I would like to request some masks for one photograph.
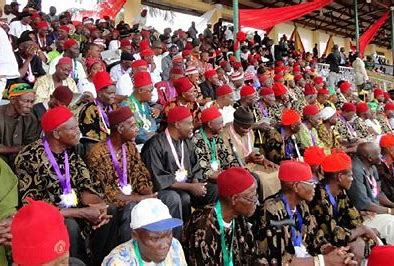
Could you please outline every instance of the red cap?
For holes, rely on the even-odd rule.
[[[325,88],[321,88],[323,89],[318,90],[318,94],[321,95],[329,95],[329,90]]]
[[[139,45],[140,51],[142,51],[146,49],[149,49],[150,47],[150,45],[149,40],[145,39],[141,41]]]
[[[383,149],[384,148],[394,147],[394,135],[392,134],[386,134],[382,136],[380,140],[380,145]]]
[[[189,108],[182,106],[176,106],[169,110],[167,117],[167,122],[169,123],[173,123],[184,120],[185,119],[192,116],[191,112],[190,112]]]
[[[68,34],[70,32],[70,28],[67,26],[63,25],[59,27],[59,30],[62,30],[67,32]]]
[[[50,109],[45,113],[43,115],[41,121],[41,127],[45,133],[49,133],[56,129],[57,127],[66,122],[71,118],[73,117],[73,114],[67,107],[63,106],[57,106],[57,107]]]
[[[42,201],[35,201],[28,199],[29,203],[18,211],[13,219],[11,226],[12,242],[12,251],[13,261],[18,265],[39,266],[53,261],[62,256],[69,251],[70,245],[68,232],[64,222],[64,217],[56,207]]]
[[[131,46],[131,41],[127,39],[122,39],[120,42],[120,47],[122,48],[127,46]]]
[[[246,85],[242,87],[240,91],[240,96],[243,97],[253,95],[256,91],[253,87]]]
[[[286,70],[286,67],[284,66],[278,66],[274,68],[274,72],[277,73],[282,72]]]
[[[317,91],[313,85],[309,83],[308,82],[305,86],[304,93],[305,96],[314,95],[312,94],[317,94]]]
[[[269,95],[274,94],[274,92],[272,88],[268,87],[264,87],[260,89],[260,96],[265,96]]]
[[[308,105],[303,108],[303,115],[306,116],[308,115],[311,116],[317,115],[320,111],[318,106],[316,105]]]
[[[394,261],[394,246],[390,245],[386,245],[388,246],[375,246],[373,247],[369,257],[368,258],[368,266],[379,266],[392,264],[388,262],[393,261]]]
[[[201,113],[201,122],[204,124],[209,122],[222,116],[218,109],[214,106],[211,106],[211,107],[204,109]]]
[[[72,39],[68,39],[68,40],[64,42],[64,49],[66,50],[71,48],[72,46],[77,45],[78,45],[78,42],[76,40]]]
[[[99,91],[109,86],[113,85],[113,82],[108,72],[103,71],[95,74],[92,79],[93,84],[95,85],[96,91]]]
[[[182,52],[182,56],[185,57],[191,55],[192,51],[193,50],[183,50]]]
[[[68,57],[63,57],[61,58],[60,58],[57,64],[58,65],[70,65],[72,66],[73,64],[72,59]]]
[[[287,89],[286,88],[282,83],[278,82],[274,82],[273,86],[273,90],[276,98],[277,97],[278,97],[283,95],[287,93]]]
[[[172,67],[170,71],[170,75],[171,74],[183,75],[184,73],[183,68],[181,67]]]
[[[136,60],[131,63],[131,67],[134,68],[145,66],[147,66],[147,62],[145,60],[139,59],[141,60]]]
[[[274,81],[280,81],[278,80],[283,79],[283,75],[279,74],[275,74],[274,77]]]
[[[220,62],[220,66],[223,68],[224,67],[228,64],[228,63],[229,62],[224,60]]]
[[[56,88],[53,93],[53,97],[64,104],[66,106],[68,106],[71,102],[73,98],[73,93],[69,88],[69,87],[61,85],[61,86],[56,87]]]
[[[182,93],[186,92],[193,88],[194,85],[191,82],[187,77],[180,77],[182,78],[178,78],[174,83],[174,86],[176,89],[178,95],[182,95]]]
[[[344,112],[356,112],[356,105],[352,103],[344,103],[341,109],[343,113]]]
[[[384,96],[384,91],[381,89],[376,89],[372,92],[374,93],[374,97],[376,98],[380,96]]]
[[[352,162],[350,157],[344,152],[336,152],[329,155],[323,160],[322,164],[322,168],[324,172],[330,173],[334,173],[343,171],[348,170],[352,168]]]
[[[49,28],[49,25],[47,21],[40,21],[37,25],[37,27],[38,29]]]
[[[340,87],[340,91],[343,93],[347,92],[348,91],[349,91],[352,86],[351,83],[347,82],[349,81],[345,81],[341,83]]]
[[[294,77],[294,81],[296,81],[296,82],[304,78],[303,77],[302,75],[295,75]]]
[[[248,171],[243,168],[239,167],[232,167],[222,172],[218,175],[217,180],[218,191],[219,195],[225,197],[229,197],[240,193],[244,191],[250,187],[255,183],[255,179]]]
[[[216,75],[217,75],[216,70],[212,69],[211,70],[207,70],[204,74],[204,77],[207,79],[212,77]]]
[[[233,92],[233,90],[229,85],[225,84],[221,86],[216,89],[216,95],[217,97],[229,94],[232,94]]]
[[[294,161],[286,160],[287,161],[282,161],[280,164],[278,175],[279,179],[284,182],[295,182],[308,181],[312,179],[313,177],[312,172],[310,166],[306,163],[298,161]]]
[[[144,87],[149,85],[153,85],[153,83],[151,79],[151,77],[149,72],[138,72],[134,74],[134,79],[133,84],[134,82],[134,87],[139,88]]]
[[[315,85],[319,85],[324,83],[323,77],[318,76],[314,78],[313,81]]]
[[[301,121],[301,117],[300,116],[295,110],[291,109],[287,109],[283,110],[281,118],[281,124],[285,126],[289,126],[297,123]]]
[[[111,127],[113,127],[125,121],[131,117],[133,116],[133,114],[130,108],[131,107],[125,106],[121,107],[120,107],[114,111],[113,111],[108,114],[108,118],[110,126]]]
[[[385,111],[389,111],[394,110],[394,103],[387,103],[386,105],[385,103],[384,109]]]
[[[153,50],[149,48],[144,50],[143,49],[140,53],[141,58],[142,57],[153,56],[155,55]]]
[[[356,107],[356,110],[357,114],[364,113],[369,111],[369,107],[367,103],[363,102],[359,102]]]
[[[102,64],[102,61],[99,59],[91,57],[87,57],[89,58],[86,58],[85,63],[88,70],[90,70],[93,66],[93,65],[97,63]]]
[[[304,154],[304,161],[311,166],[316,166],[321,165],[323,161],[326,156],[324,152],[324,149],[318,146],[311,146],[307,148],[306,147]]]

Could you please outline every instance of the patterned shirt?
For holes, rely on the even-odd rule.
[[[353,127],[356,132],[358,137],[363,138],[365,138],[369,136],[370,135],[369,132],[368,127],[364,120],[363,120],[359,117],[357,117],[353,120],[352,125]]]
[[[317,126],[317,131],[319,138],[322,143],[322,146],[325,150],[326,154],[330,154],[332,148],[337,148],[340,146],[339,141],[339,135],[335,128],[331,126],[330,129],[326,129],[328,128],[322,123]]]
[[[195,146],[195,151],[197,155],[199,164],[203,172],[203,182],[207,181],[209,177],[212,177],[215,173],[211,166],[212,153],[208,145],[205,141],[200,130],[193,135],[192,141]],[[225,145],[223,139],[219,136],[214,136],[208,139],[211,143],[214,139],[216,142],[217,159],[219,162],[219,169],[224,170],[230,167],[239,166],[236,160],[228,149]]]
[[[357,135],[356,131],[351,123],[345,120],[345,118],[341,117],[340,117],[337,122],[334,128],[338,133],[340,137],[340,141],[350,141],[355,138],[357,137]]]
[[[16,174],[19,179],[19,195],[22,200],[27,197],[31,197],[35,200],[42,200],[57,205],[60,201],[60,195],[63,193],[58,178],[45,153],[43,144],[41,139],[23,148],[16,158],[15,162],[16,170]],[[87,166],[74,149],[67,149],[69,159],[71,182],[71,186],[77,194],[79,200],[83,191],[88,191],[99,196],[100,188],[97,182],[93,182],[90,176]],[[53,153],[55,159],[59,166],[62,173],[64,173],[64,153],[57,154]]]
[[[36,96],[35,103],[41,103],[39,102],[47,103],[50,99],[50,95],[54,92],[55,88],[55,85],[53,79],[53,75],[49,74],[46,75],[39,78],[38,78],[34,85],[34,89],[36,90]],[[78,89],[76,84],[74,80],[72,78],[68,77],[66,79],[62,81],[62,85],[69,87],[70,90],[74,93],[78,93]]]
[[[376,117],[376,118],[380,124],[382,129],[383,134],[392,133],[393,131],[387,118],[385,114],[383,113],[378,113]]]
[[[110,252],[110,254],[106,257],[102,263],[102,266],[144,266],[139,264],[133,246],[133,239],[118,246]],[[155,266],[187,266],[185,259],[183,250],[181,245],[177,239],[173,238],[172,241],[171,247],[164,261],[157,264],[152,262],[148,263],[148,262],[143,261],[144,265]]]
[[[102,142],[95,144],[90,151],[87,157],[87,164],[91,172],[92,177],[94,177],[96,181],[100,183],[102,191],[104,191],[104,198],[107,203],[113,203],[119,207],[125,205],[126,203],[117,199],[115,196],[121,193],[118,185],[119,178],[115,169],[106,141],[102,141]],[[144,189],[154,189],[150,179],[150,175],[137,150],[135,145],[129,141],[126,144],[127,162],[127,172],[128,182],[132,187],[133,192],[141,193]]]
[[[265,200],[260,210],[262,213],[260,223],[257,228],[257,239],[261,242],[259,246],[270,264],[275,264],[274,262],[282,261],[282,263],[290,263],[295,255],[295,250],[291,236],[291,225],[284,225],[281,230],[277,230],[271,225],[271,221],[281,221],[290,219],[290,216],[287,211],[284,203],[282,199],[282,193],[281,191],[276,194],[269,197]],[[307,204],[302,200],[296,209],[300,214],[300,216],[294,215],[295,224],[301,223],[301,232],[296,225],[295,229],[297,234],[301,234],[302,240],[302,244],[306,247],[309,254],[313,255],[320,254],[320,248],[329,242],[324,237],[324,232],[318,228],[318,225],[315,217],[310,212]],[[302,222],[297,218],[301,216]],[[281,242],[280,246],[278,240],[280,239]]]
[[[304,150],[308,147],[313,146],[317,146],[321,147],[323,146],[322,142],[321,142],[316,129],[312,127],[312,129],[308,129],[308,127],[303,123],[302,123],[299,131],[296,135],[297,140],[298,140],[301,145],[300,146],[301,149]]]
[[[193,212],[192,216],[189,221],[185,226],[182,241],[185,251],[186,258],[189,265],[204,265],[208,266],[223,265],[223,255],[221,251],[221,238],[217,216],[215,210],[212,206],[208,206],[203,209],[199,209]],[[234,265],[264,265],[266,261],[257,248],[257,243],[251,230],[251,227],[244,216],[239,216],[234,219],[234,234],[230,228],[225,228],[226,242],[230,243],[233,234],[233,261]]]

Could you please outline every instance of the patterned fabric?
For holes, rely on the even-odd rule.
[[[392,133],[393,131],[387,118],[385,114],[383,113],[378,113],[376,117],[376,118],[380,124],[383,132],[383,134]]]
[[[279,103],[275,103],[272,105],[270,105],[267,107],[271,121],[275,121],[279,124],[280,123],[283,110],[285,108],[283,104]]]
[[[197,155],[200,166],[203,172],[203,178],[202,182],[206,182],[209,177],[213,177],[216,172],[211,167],[211,159],[212,157],[210,149],[207,144],[204,140],[200,130],[193,135],[192,141],[195,146],[195,151]],[[224,170],[230,167],[238,166],[237,160],[233,157],[232,152],[228,150],[224,143],[223,139],[219,136],[213,136],[212,138],[208,138],[209,141],[216,140],[217,159],[219,160],[220,169]]]
[[[270,221],[280,221],[290,219],[290,217],[282,200],[281,193],[283,192],[280,192],[267,198],[260,208],[262,213],[260,223],[257,229],[257,240],[261,241],[260,246],[262,252],[268,260],[270,264],[274,264],[280,260],[284,263],[290,263],[295,254],[295,250],[291,238],[291,227],[287,225],[282,226],[282,231],[278,231],[270,225]],[[307,204],[303,201],[297,206],[297,210],[299,211],[302,218],[302,230],[297,232],[302,234],[302,243],[306,248],[310,255],[320,254],[320,248],[329,242],[324,237],[324,232],[318,228],[318,225],[314,216],[310,212]],[[299,222],[296,214],[295,217],[296,224]],[[281,244],[278,241],[280,238]]]
[[[350,141],[356,137],[358,137],[357,136],[356,132],[354,128],[353,129],[350,123],[347,123],[346,123],[344,118],[342,116],[337,122],[334,128],[338,133],[340,137],[340,141]],[[346,125],[348,124],[348,126]]]
[[[109,132],[105,129],[106,127],[102,118],[100,117],[97,106],[93,102],[87,104],[83,106],[79,114],[79,127],[81,132],[83,136],[94,140],[101,141],[106,139],[109,134]],[[107,107],[104,111],[108,114],[111,108]],[[116,106],[112,104],[112,109],[115,110]]]
[[[115,169],[106,141],[104,141],[94,145],[87,156],[87,164],[91,172],[91,176],[101,185],[101,190],[105,193],[104,196],[105,201],[110,204],[114,204],[119,207],[123,206],[128,203],[115,198],[121,192],[118,186],[118,182],[119,178]],[[133,192],[141,193],[143,190],[148,189],[151,191],[153,189],[153,185],[150,179],[150,174],[142,161],[140,155],[137,150],[135,145],[130,142],[126,142],[127,162],[127,170],[128,182],[132,187]]]
[[[15,162],[16,168],[16,174],[19,179],[19,195],[22,200],[28,197],[30,197],[36,200],[42,200],[50,203],[56,205],[60,202],[60,196],[62,192],[58,178],[45,153],[42,140],[38,140],[23,148],[16,158]],[[87,166],[74,149],[68,149],[71,180],[71,185],[80,200],[82,192],[87,191],[99,195],[100,187],[98,183],[92,181]],[[64,153],[57,154],[53,153],[62,173],[64,173]]]
[[[49,74],[46,75],[41,77],[37,79],[34,85],[34,89],[36,90],[36,96],[35,103],[41,103],[39,102],[47,103],[50,99],[50,95],[54,92],[55,88],[54,80],[53,79],[53,75]],[[79,92],[77,86],[75,82],[72,78],[68,77],[66,79],[62,81],[62,85],[69,87],[69,88],[73,93],[77,93]]]
[[[106,257],[102,263],[102,266],[144,266],[139,264],[134,251],[133,244],[134,239],[124,243],[118,246],[110,252],[110,254]],[[184,255],[183,250],[181,245],[177,239],[173,238],[172,241],[171,247],[164,261],[158,264],[151,262],[148,264],[151,266],[157,265],[158,266],[187,266]],[[144,265],[149,263],[144,261]]]
[[[362,224],[363,220],[359,212],[352,204],[349,199],[345,190],[342,190],[336,198],[338,206],[338,216],[336,217],[334,213],[334,207],[330,202],[329,197],[323,185],[319,184],[315,190],[315,195],[313,201],[309,203],[311,213],[315,216],[320,228],[324,233],[325,238],[330,241],[331,244],[339,247],[348,245],[351,235],[351,230]]]
[[[184,229],[182,240],[188,265],[206,265],[208,266],[223,265],[223,255],[221,251],[221,239],[218,221],[215,210],[211,205],[202,209],[196,210],[187,224]],[[259,251],[250,226],[246,219],[242,216],[238,216],[235,220],[235,228],[233,240],[233,259],[234,265],[264,265],[265,260]],[[232,232],[231,227],[225,230],[227,244],[231,242]]]
[[[357,134],[357,136],[361,138],[365,138],[369,136],[369,132],[367,124],[366,125],[365,121],[358,117],[356,117],[352,123],[352,125]]]
[[[335,148],[340,146],[339,141],[339,135],[335,128],[331,126],[329,130],[324,124],[319,124],[317,127],[317,131],[319,138],[322,143],[322,146],[327,154],[331,153],[331,148]]]

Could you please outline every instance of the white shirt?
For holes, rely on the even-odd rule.
[[[12,19],[14,19],[16,16],[15,15],[11,13],[7,15],[3,13],[3,16],[0,18],[5,19],[7,20],[7,24],[10,24]]]
[[[18,63],[17,62],[10,42],[6,33],[3,28],[0,27],[0,78],[4,77],[8,79],[18,78],[20,76],[19,71]]]
[[[233,32],[229,29],[227,28],[225,32],[224,33],[226,42],[228,40],[233,40],[234,36],[233,38]]]
[[[230,105],[231,106],[225,106],[221,109],[219,109],[219,111],[222,115],[223,120],[223,124],[225,125],[229,123],[233,122],[234,118],[235,107],[234,109],[234,107]],[[204,109],[208,108],[213,105],[213,101],[206,103],[203,108]]]
[[[130,69],[126,71],[122,69],[121,64],[117,64],[111,68],[110,73],[111,79],[115,82],[117,82],[121,77],[122,76],[127,73],[130,73],[131,70]]]
[[[21,34],[25,31],[32,31],[32,27],[29,25],[24,25],[20,22],[22,21],[13,21],[10,25],[10,27],[9,34],[14,36],[18,38],[20,38]]]
[[[73,70],[70,74],[70,77],[72,77],[72,73],[75,71],[77,72],[78,81],[80,79],[86,79],[87,77],[85,70],[82,64],[76,59],[72,59],[73,63]],[[54,74],[56,70],[56,66],[61,58],[64,56],[62,55],[61,55],[52,60],[49,66],[48,74]],[[75,70],[74,70],[74,66],[77,69]]]
[[[153,60],[155,64],[156,68],[155,69],[151,74],[152,80],[154,83],[160,82],[162,80],[161,76],[162,68],[162,63],[161,65],[162,59],[162,55],[155,55],[153,58]]]
[[[113,40],[111,41],[110,42],[108,48],[108,50],[115,51],[119,49],[120,47],[120,41],[118,40]]]
[[[86,79],[82,79],[78,80],[77,88],[78,88],[79,93],[89,92],[92,93],[93,97],[96,98],[97,98],[97,93],[94,84],[87,79],[85,78]]]
[[[129,97],[133,92],[134,90],[134,86],[129,73],[125,73],[127,74],[122,75],[118,81],[116,85],[116,95],[120,95]],[[156,89],[153,89],[151,103],[156,103],[158,99],[158,93]]]

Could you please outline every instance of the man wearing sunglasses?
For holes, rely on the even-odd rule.
[[[310,212],[307,203],[313,199],[316,182],[312,174],[310,166],[305,163],[297,161],[284,161],[280,164],[279,173],[279,178],[281,182],[281,190],[276,194],[266,199],[261,209],[262,213],[261,219],[261,223],[257,230],[257,239],[262,241],[260,246],[269,263],[279,265],[286,264],[291,262],[291,265],[340,265],[355,262],[352,260],[353,254],[348,253],[348,248],[341,247],[339,248],[334,247],[325,239],[323,231],[319,229],[315,218]]]
[[[220,173],[217,180],[219,199],[214,206],[208,206],[203,209],[196,210],[187,224],[185,228],[182,240],[186,259],[189,265],[267,265],[267,262],[258,250],[257,245],[249,225],[246,218],[253,215],[258,204],[257,187],[254,177],[245,169],[238,167],[232,167]]]

